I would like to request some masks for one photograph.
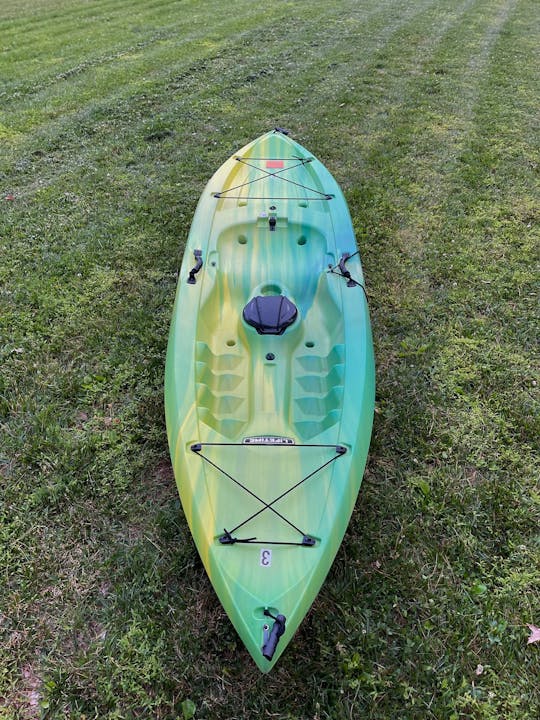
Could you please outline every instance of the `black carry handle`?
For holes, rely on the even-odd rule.
[[[187,282],[190,284],[195,284],[196,282],[195,276],[201,269],[203,264],[202,255],[202,250],[195,249],[194,252],[194,256],[196,261],[196,265],[190,270],[189,275]]]
[[[348,287],[352,287],[358,284],[354,279],[352,279],[350,271],[346,268],[345,264],[347,260],[351,257],[352,254],[345,252],[339,261],[339,268],[342,275],[348,280],[347,285]]]
[[[350,254],[348,253],[344,253],[342,257],[340,258],[339,263],[339,267],[341,272],[343,276],[349,279],[350,279],[351,276],[345,265],[346,260],[348,260],[350,256]]]
[[[275,621],[271,631],[262,648],[262,655],[268,660],[272,660],[274,654],[279,640],[285,631],[286,617],[280,614],[275,617],[267,610],[265,610],[264,614],[274,619]]]

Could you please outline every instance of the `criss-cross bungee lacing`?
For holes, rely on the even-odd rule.
[[[291,200],[291,197],[264,196],[257,196],[229,195],[233,192],[268,178],[278,177],[278,179],[314,194],[316,197],[302,197],[301,200],[323,200],[327,201],[333,199],[334,195],[310,187],[286,177],[283,177],[283,173],[288,172],[300,166],[304,166],[313,161],[313,158],[303,158],[294,156],[287,158],[249,158],[248,160],[236,155],[235,160],[255,170],[259,170],[264,174],[240,184],[215,193],[214,197],[219,199],[258,200]],[[296,161],[294,165],[275,170],[270,171],[253,164],[255,162],[277,162],[275,161],[283,162],[292,161]]]
[[[251,543],[269,545],[288,545],[310,547],[316,545],[317,540],[309,533],[304,531],[274,507],[274,505],[339,458],[347,452],[346,446],[338,445],[320,444],[254,445],[242,443],[194,443],[190,449],[220,473],[242,489],[249,495],[259,501],[263,507],[230,530],[224,529],[224,534],[219,537],[219,542],[224,545],[233,545],[237,543]],[[268,448],[328,448],[334,450],[335,455],[279,495],[270,502],[266,502],[251,489],[224,469],[203,453],[203,447],[215,447],[215,446],[244,448],[249,447]],[[255,537],[239,538],[235,537],[234,533],[267,510],[270,511],[297,532],[302,537],[301,541],[297,542],[274,540],[262,540]]]

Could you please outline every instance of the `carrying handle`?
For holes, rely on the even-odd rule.
[[[286,619],[284,615],[280,614],[273,616],[267,608],[263,615],[270,617],[275,621],[271,630],[267,636],[265,632],[265,636],[264,643],[262,649],[262,653],[265,658],[270,661],[272,659],[277,647],[277,645],[286,628]]]
[[[187,279],[188,284],[195,284],[196,282],[195,275],[201,270],[203,263],[202,254],[202,250],[196,249],[194,252],[194,256],[196,261],[196,265],[190,270],[188,280]]]

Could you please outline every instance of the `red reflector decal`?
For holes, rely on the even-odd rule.
[[[267,160],[266,163],[266,167],[269,168],[283,168],[284,164],[283,160]]]

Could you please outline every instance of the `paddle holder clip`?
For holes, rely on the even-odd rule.
[[[280,614],[276,616],[272,615],[268,609],[264,609],[264,615],[273,619],[274,623],[271,630],[268,625],[265,625],[262,651],[263,656],[268,660],[272,660],[274,654],[279,640],[284,633],[286,628],[286,619],[284,615]]]
[[[196,280],[195,275],[201,270],[203,263],[202,254],[202,250],[196,249],[194,251],[194,256],[196,261],[196,265],[190,270],[188,280],[187,279],[188,284],[195,284]]]

